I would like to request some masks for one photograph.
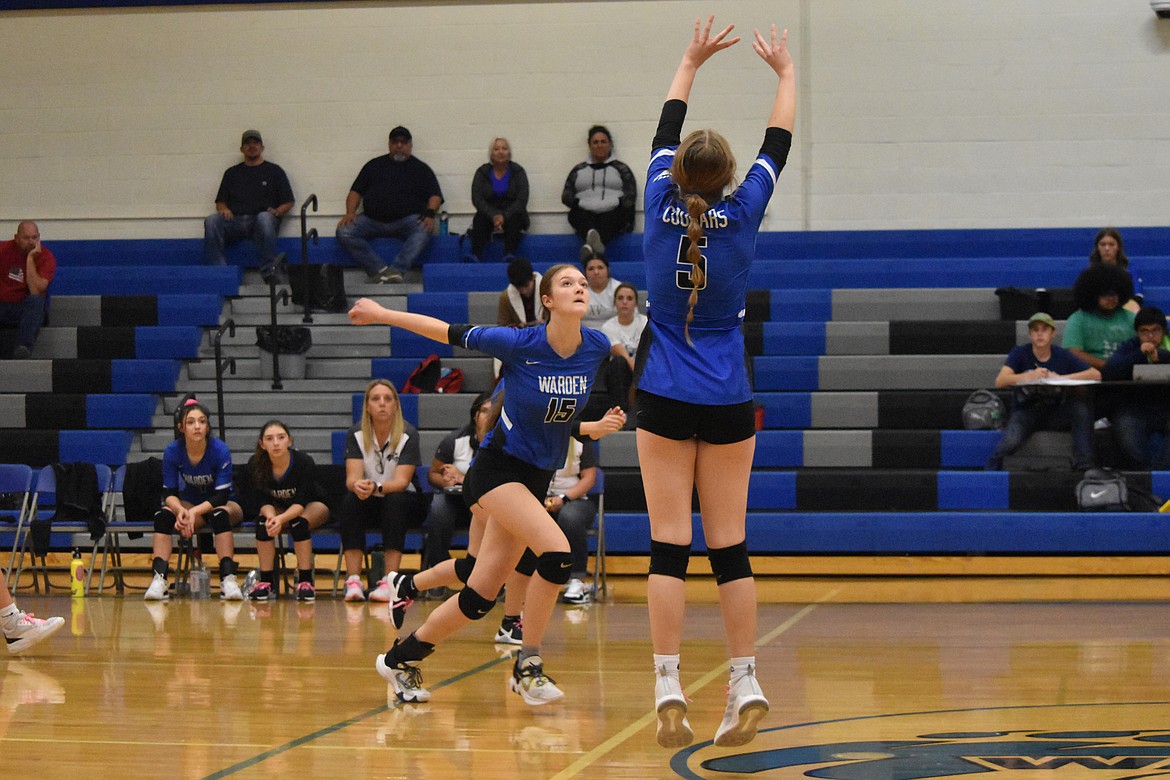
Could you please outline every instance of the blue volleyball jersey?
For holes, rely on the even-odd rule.
[[[180,499],[196,505],[208,499],[218,491],[232,491],[232,465],[230,449],[222,440],[213,438],[208,440],[204,455],[198,464],[192,465],[189,460],[184,440],[180,438],[168,444],[163,453],[163,484],[164,492],[176,491]]]
[[[689,333],[694,346],[687,344],[684,331],[692,286],[691,275],[692,264],[687,260],[689,215],[669,172],[678,145],[676,140],[672,145],[655,145],[648,169],[645,196],[644,261],[646,266],[648,328],[651,338],[638,381],[638,388],[661,396],[694,403],[718,405],[750,401],[752,394],[746,371],[742,322],[745,312],[748,277],[755,252],[756,236],[784,161],[761,151],[741,184],[727,197],[711,205],[702,218],[704,233],[701,251],[706,280],[699,292]]]
[[[609,338],[599,331],[582,327],[582,343],[573,355],[563,359],[548,343],[545,324],[523,329],[473,326],[463,330],[457,327],[453,329],[453,342],[468,349],[479,350],[499,359],[503,365],[501,376],[506,386],[502,411],[498,421],[479,447],[503,452],[541,469],[554,471],[563,464],[573,423],[583,411],[599,368],[610,353]]]

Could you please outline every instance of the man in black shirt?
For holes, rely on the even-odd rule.
[[[242,162],[226,170],[215,199],[216,212],[205,219],[204,260],[207,264],[222,265],[226,262],[223,251],[226,245],[248,237],[256,244],[261,256],[261,273],[266,282],[274,281],[277,273],[276,239],[281,219],[294,206],[294,197],[287,176],[281,167],[263,159],[264,146],[260,133],[254,129],[243,132],[241,142]]]
[[[338,222],[336,235],[345,250],[365,269],[371,280],[381,283],[397,283],[403,281],[403,272],[411,269],[427,245],[434,225],[435,213],[444,200],[435,174],[427,164],[412,156],[412,136],[405,127],[397,126],[389,133],[389,153],[371,160],[364,165],[346,198],[346,213]],[[400,238],[404,242],[392,265],[387,265],[373,250],[368,240],[377,237]],[[359,206],[363,206],[363,214],[356,213]]]

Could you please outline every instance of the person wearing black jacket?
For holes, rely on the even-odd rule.
[[[1150,386],[1143,388],[1130,388],[1116,394],[1113,411],[1110,417],[1119,446],[1127,457],[1141,468],[1163,470],[1170,467],[1170,407],[1167,403],[1167,387]],[[1120,344],[1101,370],[1103,381],[1132,381],[1135,365],[1170,365],[1170,352],[1160,346],[1166,334],[1166,316],[1157,307],[1143,307],[1137,314],[1134,321],[1135,337]],[[1151,446],[1151,433],[1162,432],[1161,452],[1155,452]]]
[[[525,169],[511,160],[511,149],[507,138],[497,137],[492,142],[489,152],[490,162],[480,166],[474,174],[471,187],[472,202],[476,210],[471,227],[471,259],[478,263],[485,247],[493,234],[502,234],[506,261],[515,255],[524,231],[528,229],[530,221],[527,209],[529,185]]]

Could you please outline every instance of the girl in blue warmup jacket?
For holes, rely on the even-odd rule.
[[[693,35],[670,86],[653,143],[646,184],[644,246],[648,294],[648,320],[635,361],[637,444],[651,528],[651,554],[648,601],[654,657],[659,744],[679,748],[694,740],[678,672],[685,605],[684,581],[690,552],[692,487],[697,489],[709,559],[717,582],[731,660],[727,707],[714,741],[719,746],[739,746],[753,739],[768,705],[755,676],[756,591],[745,541],[746,504],[755,439],[752,393],[746,370],[742,326],[748,276],[763,215],[790,147],[795,110],[795,70],[786,45],[787,30],[778,38],[774,24],[768,41],[756,29],[752,48],[780,78],[763,143],[742,184],[729,192],[737,165],[725,139],[713,130],[697,130],[679,142],[689,94],[698,69],[709,57],[741,40],[728,37],[734,24],[711,36],[712,15],[704,26],[696,19]]]
[[[585,276],[572,265],[556,265],[543,276],[539,292],[547,321],[541,325],[524,329],[455,325],[424,315],[388,310],[365,298],[358,301],[348,315],[356,325],[380,323],[409,330],[436,341],[483,351],[501,360],[506,388],[499,420],[484,439],[464,480],[463,496],[471,510],[487,517],[482,541],[466,587],[434,610],[422,627],[376,658],[375,669],[390,683],[401,702],[429,701],[430,693],[423,688],[418,663],[433,652],[434,645],[490,611],[502,585],[529,547],[537,557],[535,573],[528,587],[523,644],[515,662],[509,684],[529,705],[542,705],[564,696],[545,673],[538,648],[561,588],[570,577],[571,558],[568,540],[543,505],[552,475],[562,463],[574,429],[596,437],[621,428],[625,420],[619,409],[594,424],[575,423],[586,403],[597,372],[610,351],[608,336],[580,325],[590,300]],[[405,602],[399,591],[405,576],[400,574],[394,578],[392,602]]]

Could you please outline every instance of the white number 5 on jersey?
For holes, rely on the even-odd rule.
[[[678,258],[676,262],[676,286],[687,291],[694,289],[694,282],[692,276],[694,264],[687,259],[687,251],[690,245],[690,238],[684,235],[680,239]],[[707,285],[707,260],[705,255],[700,255],[699,267],[703,274],[703,281],[698,287],[699,291],[705,289]],[[703,235],[698,245],[701,250],[707,248],[707,237]]]

